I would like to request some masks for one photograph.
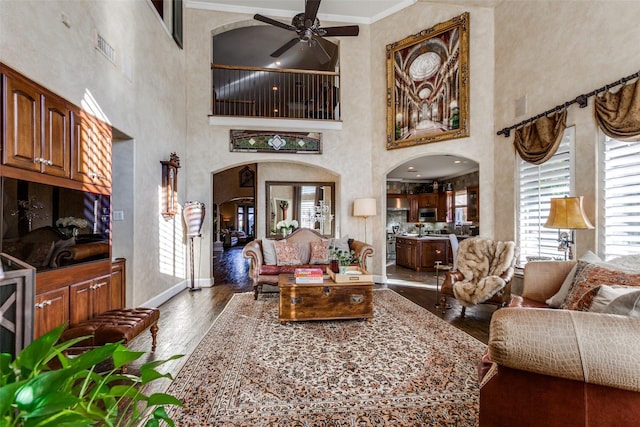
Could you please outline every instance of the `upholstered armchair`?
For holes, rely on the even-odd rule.
[[[501,307],[508,304],[511,296],[511,283],[518,251],[513,241],[498,241],[482,238],[469,238],[460,242],[456,258],[457,270],[447,273],[441,291],[440,307],[445,311],[447,295],[457,299],[462,306],[461,317],[465,315],[466,308],[481,303],[495,304]]]

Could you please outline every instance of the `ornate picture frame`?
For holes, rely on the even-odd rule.
[[[447,140],[469,136],[469,13],[467,12],[447,21],[386,46],[387,66],[387,149],[394,149]]]
[[[162,215],[165,220],[170,220],[178,213],[178,170],[180,167],[180,160],[176,153],[171,153],[170,157],[168,161],[160,161],[162,168]]]

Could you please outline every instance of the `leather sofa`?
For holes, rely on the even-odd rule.
[[[256,300],[264,284],[278,286],[278,276],[281,274],[293,274],[296,268],[320,268],[325,270],[330,264],[312,264],[302,263],[298,265],[266,265],[263,253],[263,240],[255,240],[246,244],[243,249],[242,253],[244,257],[250,259],[250,269],[249,273],[253,283],[254,295]],[[313,230],[304,228],[299,228],[286,237],[286,242],[295,243],[301,248],[308,248],[311,242],[318,242],[328,239]],[[359,267],[366,269],[366,258],[373,256],[374,248],[365,242],[349,239],[348,244],[350,250],[353,250]]]
[[[104,258],[109,258],[110,244],[100,236],[81,236],[77,238],[68,238],[52,226],[46,226],[31,231],[17,240],[2,240],[2,251],[24,261],[39,270],[43,270]]]
[[[481,386],[480,393],[480,426],[618,426],[637,425],[640,419],[640,318],[611,314],[548,308],[545,301],[555,295],[576,262],[537,261],[526,264],[522,296],[514,296],[509,307],[496,311],[491,320],[488,351],[480,367]]]

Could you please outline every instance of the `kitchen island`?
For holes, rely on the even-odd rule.
[[[433,235],[421,236],[423,237],[411,236],[400,236],[396,237],[396,265],[412,269],[418,271],[435,271],[435,264],[438,260],[443,264],[447,264],[452,262],[452,257],[450,241],[448,236]]]

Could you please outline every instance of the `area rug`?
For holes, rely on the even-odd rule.
[[[355,426],[477,426],[479,393],[476,367],[486,346],[390,289],[374,290],[374,316],[371,322],[356,320],[291,322],[281,326],[278,320],[278,298],[263,295],[255,302],[252,293],[234,295],[168,388],[168,392],[182,400],[185,408],[173,408],[170,413],[178,426]]]

